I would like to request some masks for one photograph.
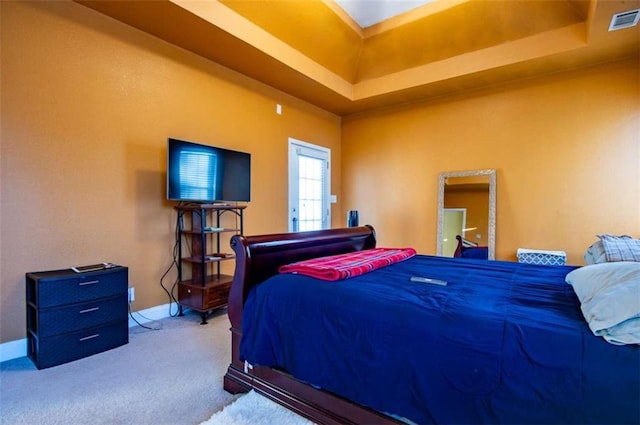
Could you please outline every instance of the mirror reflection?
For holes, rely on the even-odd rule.
[[[458,257],[488,259],[495,259],[495,207],[496,175],[495,170],[475,170],[441,173],[439,183],[437,255],[451,257]]]

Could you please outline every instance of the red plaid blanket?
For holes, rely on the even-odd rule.
[[[295,273],[330,281],[334,281],[354,277],[397,262],[403,261],[416,255],[416,251],[412,248],[377,248],[344,254],[322,257],[281,266],[278,271],[281,273]]]

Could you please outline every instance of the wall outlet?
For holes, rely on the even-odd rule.
[[[135,290],[133,287],[129,287],[131,288],[128,288],[128,297],[129,303],[133,302],[135,299]]]

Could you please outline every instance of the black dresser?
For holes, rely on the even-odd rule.
[[[128,343],[128,269],[120,265],[101,270],[76,274],[72,269],[26,273],[26,306],[27,354],[39,370],[75,360],[114,348]]]

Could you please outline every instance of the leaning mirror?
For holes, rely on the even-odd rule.
[[[441,173],[439,177],[437,250],[437,256],[495,259],[495,228],[496,206],[496,171],[492,169],[459,171]]]

